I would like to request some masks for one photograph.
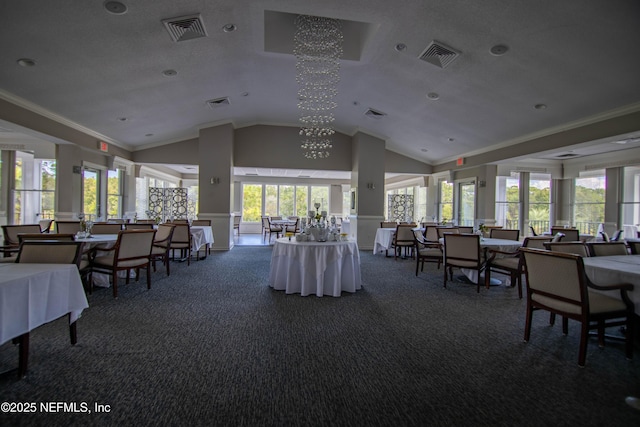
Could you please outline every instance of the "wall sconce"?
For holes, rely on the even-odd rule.
[[[212,185],[215,184],[220,184],[220,178],[218,177],[212,177],[210,181],[210,182]]]
[[[373,182],[369,182],[371,183],[367,183],[367,188],[371,190],[375,190],[375,186]]]

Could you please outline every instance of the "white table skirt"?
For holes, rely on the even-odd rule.
[[[269,285],[277,290],[285,290],[286,294],[299,293],[303,296],[314,294],[318,296],[328,295],[339,297],[342,291],[351,292],[361,289],[360,261],[358,247],[356,241],[336,242],[299,242],[285,238],[280,238],[275,241],[272,254]]]
[[[393,239],[397,228],[377,228],[374,244],[373,254],[390,249],[392,246]]]
[[[71,264],[28,264],[12,263],[10,264],[0,264],[0,344],[17,337],[51,321],[70,313],[70,323],[75,322],[88,305],[85,293],[77,267]]]
[[[609,256],[587,257],[583,258],[585,269],[587,276],[594,284],[603,286],[624,283],[630,283],[635,285],[634,291],[628,292],[629,297],[635,305],[635,313],[640,315],[640,255],[620,255],[616,256]],[[601,291],[606,295],[619,298],[619,291]],[[598,291],[591,289],[596,292],[602,292]]]
[[[192,238],[192,251],[196,252],[204,245],[211,245],[214,243],[214,239],[211,226],[192,226],[190,227]]]

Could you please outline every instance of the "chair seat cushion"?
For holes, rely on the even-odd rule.
[[[478,263],[474,261],[456,260],[452,260],[450,259],[446,261],[448,265],[457,267],[466,268],[477,268]]]
[[[419,255],[421,256],[436,257],[440,257],[442,256],[442,252],[440,249],[436,248],[424,248],[419,250]]]
[[[519,266],[520,257],[508,257],[506,258],[501,258],[495,259],[491,261],[491,265],[499,268],[504,268],[512,270],[517,270]]]
[[[599,313],[609,312],[616,311],[622,311],[626,310],[626,306],[622,300],[618,298],[611,297],[607,295],[589,290],[589,305],[590,313],[594,314]],[[611,292],[612,294],[615,292]]]
[[[97,267],[105,267],[110,268],[114,266],[114,254],[97,257],[93,260],[93,265]],[[148,263],[148,259],[144,258],[145,259],[138,259],[123,261],[118,262],[118,268],[131,268],[143,266]]]
[[[167,249],[166,247],[153,246],[152,249],[151,255],[163,255],[166,253]]]
[[[190,247],[189,243],[172,242],[171,247],[171,249],[183,249],[188,248]]]

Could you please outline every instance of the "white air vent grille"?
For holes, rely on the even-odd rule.
[[[571,158],[579,156],[579,154],[573,153],[568,153],[564,154],[561,154],[554,157],[560,159]]]
[[[365,115],[366,116],[375,119],[380,119],[387,115],[387,114],[373,109],[369,109],[364,113]]]
[[[213,99],[206,102],[209,107],[213,109],[223,106],[230,105],[230,101],[229,101],[228,97],[222,97],[224,98]]]
[[[441,68],[445,68],[453,62],[460,54],[460,52],[439,42],[434,40],[427,47],[419,57],[419,59],[437,66]]]
[[[186,16],[168,19],[162,21],[174,42],[179,42],[196,38],[207,37],[207,34],[203,23],[199,14],[196,15]]]

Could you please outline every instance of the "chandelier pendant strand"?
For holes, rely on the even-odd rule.
[[[337,85],[340,79],[339,71],[340,67],[339,59],[342,55],[343,34],[341,21],[336,19],[304,15],[298,15],[295,20],[296,32],[294,38],[294,54],[296,58],[296,80],[298,84],[298,108],[301,113],[299,120],[301,125],[300,134],[303,138],[301,146],[305,157],[313,159],[329,157],[331,147],[331,137],[335,132],[333,126],[334,118],[333,111],[337,106],[335,99],[337,95]]]

